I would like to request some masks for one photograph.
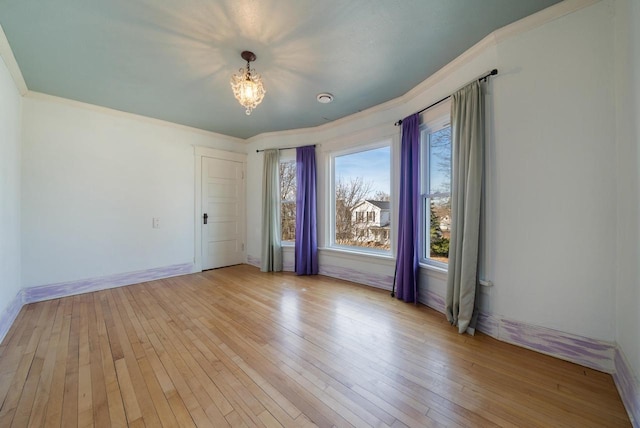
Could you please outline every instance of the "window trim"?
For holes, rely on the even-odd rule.
[[[327,153],[329,168],[328,180],[329,202],[327,205],[327,244],[325,248],[336,251],[347,252],[356,254],[382,256],[392,256],[394,252],[394,234],[392,228],[390,231],[390,250],[384,250],[362,247],[336,244],[335,239],[335,226],[336,200],[335,195],[336,191],[335,160],[338,157],[386,147],[389,147],[389,166],[390,198],[390,224],[393,224],[395,218],[393,189],[394,140],[390,136],[382,139],[377,139],[371,142],[331,151]]]
[[[279,164],[293,162],[295,166],[296,161],[295,150],[284,150],[280,152]],[[281,230],[281,234],[280,238],[282,246],[295,246],[295,240],[286,240],[282,239],[282,235],[283,231]],[[297,202],[297,196],[292,200],[279,200],[279,209],[282,210],[282,203],[292,203],[295,205]],[[296,184],[296,193],[297,191],[297,182]],[[282,223],[280,228],[282,229]]]
[[[429,194],[424,191],[429,189],[429,152],[430,146],[429,139],[424,137],[450,126],[450,106],[451,102],[447,101],[431,111],[425,112],[420,129],[420,201],[420,218],[419,237],[420,247],[419,262],[421,266],[431,268],[437,271],[444,272],[448,272],[448,264],[426,257],[426,246],[430,244],[430,208],[426,209],[426,203],[434,197],[441,196],[447,194],[441,193]]]

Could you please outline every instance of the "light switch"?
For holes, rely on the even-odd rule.
[[[152,228],[157,229],[159,229],[160,225],[160,219],[154,217],[152,220]]]

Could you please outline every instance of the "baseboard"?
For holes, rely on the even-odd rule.
[[[286,272],[295,272],[295,265],[293,262],[289,262],[285,260],[284,262],[283,260],[283,271]]]
[[[531,325],[501,318],[486,314],[481,314],[478,318],[477,329],[482,332],[499,340],[588,367],[607,373],[614,373],[613,363],[615,347],[614,343],[593,339],[548,328]]]
[[[57,283],[23,289],[24,297],[24,304],[64,297],[74,295],[97,291],[159,279],[193,273],[193,263],[179,264],[145,270],[110,275],[102,277]]]
[[[499,339],[500,323],[500,319],[492,315],[481,312],[478,315],[476,329],[487,335],[497,339]]]
[[[248,255],[247,258],[247,264],[260,268],[261,266],[261,259],[253,256],[252,255]]]
[[[24,304],[24,290],[20,290],[8,306],[0,315],[0,342],[2,342],[18,315],[21,309]]]
[[[631,421],[633,427],[640,428],[640,382],[634,376],[630,366],[621,349],[617,346],[614,357],[615,371],[613,374],[614,381],[618,390]]]
[[[418,301],[423,304],[443,314],[445,313],[445,301],[443,297],[434,292],[430,290],[420,291],[419,294]]]
[[[615,344],[546,328],[501,318],[493,315],[479,312],[476,329],[483,333],[501,341],[509,343],[607,373],[614,373],[614,356]],[[445,303],[444,298],[429,290],[421,292],[419,301],[427,306],[444,314],[445,310]]]
[[[261,259],[256,257],[250,256],[251,255],[247,256],[247,264],[258,268],[261,269]],[[287,261],[283,261],[283,271],[288,272],[293,272],[294,268],[293,263],[288,263]]]

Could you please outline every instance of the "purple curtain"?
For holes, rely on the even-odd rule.
[[[419,257],[418,252],[419,195],[419,162],[420,158],[419,145],[420,132],[419,127],[419,115],[416,113],[402,120],[401,168],[398,225],[398,247],[396,265],[396,293],[398,298],[406,302],[416,302],[418,297]]]
[[[295,274],[300,275],[310,275],[318,273],[317,231],[316,210],[316,162],[314,145],[296,148],[296,175],[297,183],[295,249]]]

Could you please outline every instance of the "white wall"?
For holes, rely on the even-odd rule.
[[[494,136],[488,178],[492,193],[488,206],[493,245],[490,251],[487,273],[495,283],[490,305],[491,312],[515,320],[594,338],[612,341],[614,337],[613,291],[615,282],[616,174],[613,69],[613,24],[610,3],[605,1],[565,16],[525,33],[504,39],[497,46],[499,76],[494,81],[493,130]]]
[[[34,94],[24,98],[22,177],[22,279],[24,287],[29,287],[110,275],[194,262],[194,145],[205,146],[244,153],[245,147],[241,140],[42,95]],[[152,229],[152,217],[160,218],[160,229]]]
[[[21,106],[22,98],[2,58],[0,58],[0,315],[4,312],[20,290],[20,273],[21,269],[20,248],[20,167],[21,145]]]
[[[636,0],[617,0],[615,14],[616,25],[615,40],[616,89],[617,147],[617,214],[618,218],[617,239],[617,253],[616,322],[616,340],[634,372],[637,383],[640,376],[640,273],[638,265],[640,258],[640,178],[638,168],[640,164],[640,92],[640,30],[638,26],[640,19],[640,2]]]
[[[490,88],[490,142],[487,159],[487,213],[485,259],[482,271],[495,285],[482,296],[482,309],[494,315],[592,338],[613,341],[615,336],[614,295],[616,276],[616,156],[613,72],[613,16],[610,1],[604,1],[539,26],[533,25],[524,33],[513,32],[513,26],[500,31],[410,92],[402,101],[390,102],[345,119],[313,129],[263,135],[250,139],[248,171],[249,211],[249,255],[259,259],[260,198],[259,189],[262,156],[255,154],[257,148],[318,144],[319,184],[319,218],[323,245],[326,241],[326,164],[328,151],[366,143],[393,136],[397,155],[398,129],[392,126],[395,121],[427,105],[496,66],[500,71]],[[341,259],[335,253],[321,250],[321,259],[326,267],[353,277],[370,272],[387,279],[393,276],[393,263],[382,263],[377,259]],[[444,277],[441,273],[424,270],[423,290],[444,296]]]

